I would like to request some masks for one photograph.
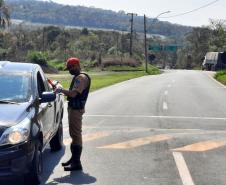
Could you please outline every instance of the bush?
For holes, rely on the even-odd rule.
[[[109,59],[104,59],[102,63],[102,67],[117,66],[124,66],[137,67],[141,65],[141,62],[132,58],[127,58],[120,60],[122,59],[117,58],[113,59],[115,58],[107,58]]]
[[[225,86],[226,84],[226,70],[221,70],[223,71],[218,71],[215,75],[215,79],[224,84]]]
[[[221,70],[223,71],[219,71],[215,74],[215,78],[218,78],[224,75],[226,75],[226,70]]]
[[[47,53],[45,53],[37,51],[33,51],[29,52],[27,56],[28,60],[32,63],[39,64],[41,66],[47,66],[47,60],[48,56],[47,58]]]
[[[60,60],[55,59],[53,60],[49,60],[48,62],[48,66],[50,66],[55,68],[61,71],[63,71],[65,67],[65,62]]]

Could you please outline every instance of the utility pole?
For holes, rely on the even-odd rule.
[[[146,21],[146,16],[144,13],[144,40],[145,54],[145,70],[147,74],[148,70],[148,60],[147,57],[148,59],[147,52],[147,36]]]
[[[131,15],[131,21],[130,19],[131,24],[131,28],[130,39],[130,56],[134,55],[133,54],[132,50],[133,46],[132,48],[133,44],[133,26],[134,16],[137,16],[137,14],[133,13],[129,13],[126,15]]]
[[[45,27],[43,27],[43,31],[42,36],[43,36],[42,41],[42,48],[44,53],[45,51]]]
[[[119,33],[116,33],[117,40],[115,41],[117,42],[116,45],[117,49],[116,52],[118,53],[116,53],[118,57],[119,49]]]
[[[147,23],[147,19],[145,14],[144,17],[144,40],[145,54],[145,70],[147,74],[148,70],[148,59],[147,44],[147,27],[146,29],[147,25],[146,27]],[[158,17],[164,14],[170,13],[172,11],[165,11],[167,12],[163,12],[156,16],[152,23],[156,20],[157,20]]]
[[[64,31],[63,33],[64,37],[64,61],[66,61],[67,57],[67,34],[65,30]]]

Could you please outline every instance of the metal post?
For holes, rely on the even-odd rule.
[[[64,61],[68,60],[67,59],[67,40],[66,31],[64,30],[63,34],[64,32]]]
[[[145,72],[148,73],[148,63],[147,48],[147,36],[146,21],[146,15],[144,15],[144,40],[145,54]]]
[[[144,35],[145,39],[144,37],[145,42],[144,40],[145,44],[145,65],[146,63],[145,67],[145,71],[148,72],[148,57],[147,54],[148,56],[147,51],[147,40],[146,36],[147,32],[146,26],[146,22],[147,18],[146,20],[146,15],[144,15]],[[164,14],[170,13],[172,11],[165,11],[167,12],[163,12],[157,15],[153,20],[152,25],[156,19],[157,21],[157,18]]]
[[[43,27],[43,32],[42,45],[43,52],[45,52],[45,27]]]
[[[133,13],[129,13],[126,15],[131,15],[131,21],[130,19],[131,23],[131,27],[130,40],[130,56],[134,55],[133,54],[132,47],[133,49],[132,45],[133,47],[133,24],[134,16],[137,16],[137,14]]]

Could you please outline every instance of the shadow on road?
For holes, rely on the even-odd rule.
[[[43,169],[42,180],[42,184],[45,184],[49,177],[52,173],[55,167],[57,166],[65,152],[65,148],[57,152],[51,152],[49,148],[48,148],[44,151],[43,156]],[[24,185],[24,183],[22,179],[20,178],[16,178],[12,179],[8,179],[0,180],[0,185]]]
[[[63,147],[62,150],[61,150],[57,152],[51,152],[50,149],[46,149],[43,155],[43,167],[42,180],[42,184],[46,184],[45,183],[48,179],[51,174],[52,174],[54,169],[58,164],[63,156],[64,156],[65,152],[65,147]]]
[[[85,173],[81,171],[82,172],[71,172],[71,174],[67,176],[59,178],[56,178],[51,182],[45,185],[55,185],[63,183],[74,185],[89,184],[95,183],[96,182],[96,178]]]

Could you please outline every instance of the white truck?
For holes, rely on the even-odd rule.
[[[205,56],[204,60],[202,64],[202,70],[209,70],[213,71],[217,70],[226,69],[226,52],[207,52]]]

